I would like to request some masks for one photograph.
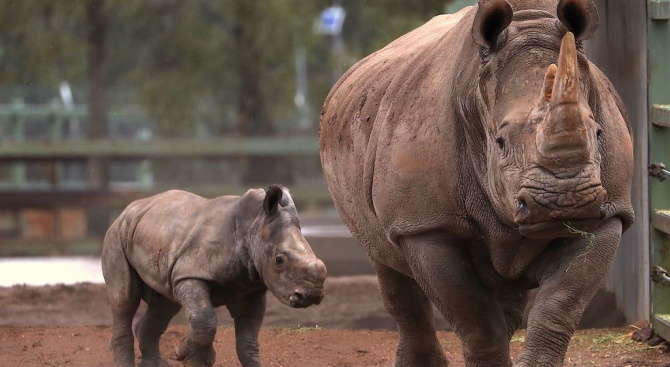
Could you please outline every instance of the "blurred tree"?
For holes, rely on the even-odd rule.
[[[101,26],[106,24],[106,46],[96,49],[106,67],[98,76],[110,90],[122,89],[126,96],[118,103],[140,103],[158,123],[163,134],[176,136],[195,133],[195,122],[202,122],[211,133],[248,133],[261,130],[269,132],[294,129],[295,110],[293,103],[295,88],[295,52],[299,45],[306,50],[310,80],[310,101],[317,109],[332,83],[329,76],[333,61],[328,36],[320,36],[313,31],[313,24],[321,11],[334,3],[330,0],[278,0],[254,3],[242,0],[215,2],[200,0],[183,1],[173,0],[130,2],[115,0],[102,1],[46,2],[39,0],[0,0],[0,85],[5,86],[47,86],[54,91],[60,81],[67,80],[78,89],[89,83],[92,45],[86,35],[91,23],[92,6],[99,8]],[[356,61],[442,11],[446,0],[411,2],[397,0],[340,0],[347,13],[343,31],[347,48],[341,69],[345,69]],[[117,102],[117,93],[104,96],[112,105]]]
[[[311,34],[311,24],[299,21],[299,15],[306,7],[298,1],[286,0],[266,3],[235,0],[230,2],[232,8],[232,48],[236,54],[233,65],[237,78],[235,87],[237,106],[236,133],[247,136],[264,136],[276,134],[279,129],[276,124],[278,108],[273,110],[270,100],[274,101],[277,107],[291,104],[291,98],[295,92],[294,66],[295,34]],[[284,159],[273,157],[248,157],[242,181],[257,183],[269,180],[288,184],[293,181],[288,168],[289,162]]]
[[[365,1],[349,0],[341,0],[342,4],[347,10],[347,21],[343,30],[353,55],[366,55],[379,49],[406,32],[419,26],[434,16],[442,13],[446,4],[451,1],[439,0],[407,1],[403,0],[369,0]]]
[[[59,82],[65,80],[86,80],[86,64],[83,58],[86,47],[84,11],[80,4],[73,2],[64,2],[60,3],[35,0],[12,1],[2,0],[0,4],[0,86],[24,87],[17,94],[29,100],[41,97],[34,95],[44,86],[51,86],[51,91],[55,91]],[[30,86],[32,93],[22,93]]]
[[[107,121],[106,102],[105,98],[107,86],[105,75],[106,53],[108,25],[108,21],[105,9],[105,0],[88,0],[86,6],[86,24],[88,32],[87,43],[87,55],[88,99],[89,111],[88,116],[89,136],[95,138],[104,138],[107,134]]]
[[[105,0],[88,0],[85,5],[87,36],[87,45],[88,95],[88,111],[87,122],[89,138],[98,139],[107,137],[108,133],[106,100],[105,98],[107,86],[105,75],[106,54],[108,22],[105,6]],[[89,186],[97,190],[104,191],[109,190],[109,172],[107,160],[97,157],[88,159],[88,176]],[[89,233],[103,237],[109,224],[110,210],[106,205],[97,205],[89,210]]]
[[[268,45],[269,27],[264,24],[265,11],[261,12],[262,6],[261,2],[241,0],[231,0],[233,11],[233,27],[232,32],[233,48],[238,54],[234,62],[234,69],[238,75],[237,86],[238,93],[237,100],[237,114],[236,129],[239,134],[247,136],[260,136],[275,135],[276,129],[263,86],[266,82],[266,76],[268,72]],[[273,157],[248,157],[246,161],[245,169],[242,180],[249,183],[261,183],[265,180],[289,184],[290,177],[277,177],[279,172],[289,172],[282,167],[281,159]]]
[[[222,134],[255,135],[287,133],[301,129],[316,134],[319,107],[331,87],[333,70],[345,70],[355,62],[442,11],[446,0],[428,0],[417,2],[398,0],[339,0],[347,13],[342,34],[346,47],[342,58],[333,57],[330,37],[314,32],[314,23],[320,12],[338,0],[207,1],[151,0],[139,2],[116,0],[94,0],[59,2],[36,0],[0,0],[0,86],[48,87],[55,97],[58,83],[67,79],[76,91],[88,88],[87,102],[91,105],[91,127],[95,136],[104,135],[104,108],[137,105],[155,122],[161,136],[217,135]],[[308,110],[313,111],[312,122],[298,126],[299,114],[294,99],[296,91],[296,53],[304,49],[309,77],[309,93],[305,95]],[[284,169],[269,163],[251,162],[258,174]],[[254,180],[254,172],[247,172],[246,179]]]

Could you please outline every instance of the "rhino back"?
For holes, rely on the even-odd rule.
[[[226,196],[209,200],[187,192],[173,190],[152,197],[134,202],[120,215],[119,222],[124,226],[125,240],[123,245],[129,262],[141,278],[150,287],[171,299],[173,285],[179,280],[189,278],[196,278],[210,281],[223,282],[234,273],[239,273],[246,264],[239,258],[244,249],[237,237],[241,225],[248,223],[248,217],[257,214],[245,212],[247,209],[244,203],[249,197]]]
[[[470,6],[455,14],[437,16],[424,25],[393,42],[383,49],[362,60],[348,71],[333,88],[323,107],[320,129],[321,159],[328,186],[344,219],[357,237],[377,237],[379,233],[371,234],[370,227],[381,227],[385,237],[392,241],[396,235],[418,232],[433,227],[453,226],[455,232],[467,232],[470,226],[463,214],[463,179],[467,176],[459,162],[464,162],[462,148],[465,134],[455,121],[456,107],[454,103],[457,79],[468,80],[466,75],[476,71],[472,66],[458,64],[461,59],[476,60],[478,51],[471,39],[469,31],[473,16]],[[392,263],[402,262],[402,254],[385,248],[381,257],[397,257]],[[367,243],[368,248],[374,253],[376,244]]]

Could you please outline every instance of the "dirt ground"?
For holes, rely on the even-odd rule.
[[[262,365],[267,366],[298,367],[363,367],[392,366],[397,335],[394,325],[381,304],[375,278],[371,276],[330,277],[326,284],[326,297],[321,305],[299,310],[289,308],[270,296],[263,329],[260,336]],[[63,285],[39,287],[17,286],[0,289],[0,367],[29,366],[111,366],[111,356],[108,348],[110,313],[104,285],[83,283],[71,286]],[[579,330],[572,341],[565,362],[566,366],[633,367],[670,367],[670,355],[663,346],[652,347],[631,340],[632,326],[627,328]],[[216,366],[239,366],[234,351],[234,333],[231,326],[232,321],[222,307],[219,311],[220,326],[215,343],[217,358]],[[185,333],[183,316],[177,316],[162,339],[162,352],[166,359],[172,358],[174,348]],[[439,337],[443,344],[445,352],[455,367],[463,365],[459,342],[453,333],[440,330]],[[517,355],[523,346],[524,332],[520,331],[512,340],[512,355]],[[437,323],[441,330],[448,330],[444,320],[438,318]],[[170,361],[173,366],[180,365],[175,361]]]

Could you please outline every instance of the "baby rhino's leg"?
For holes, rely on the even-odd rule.
[[[159,347],[159,341],[161,336],[165,331],[171,319],[182,307],[178,304],[173,302],[161,295],[151,289],[145,288],[143,297],[147,303],[148,307],[146,312],[140,320],[135,324],[135,334],[137,338],[142,358],[141,367],[159,367],[169,365],[161,359]]]
[[[215,353],[213,346],[217,325],[217,317],[211,303],[209,289],[207,283],[201,280],[195,279],[188,279],[178,283],[175,287],[174,292],[176,300],[181,304],[184,309],[189,326],[187,335],[177,349],[177,359],[182,361],[183,365],[189,367],[199,367],[212,366],[215,361]]]
[[[231,315],[234,319],[237,355],[242,367],[260,367],[259,354],[258,335],[262,324],[266,307],[266,291],[264,290],[244,298],[231,303],[227,305]]]
[[[139,306],[140,300],[141,281],[138,275],[131,267],[127,260],[120,243],[118,232],[112,227],[104,239],[102,253],[102,268],[112,312],[112,333],[110,341],[111,350],[115,366],[120,367],[135,367],[134,342],[132,331],[132,320]]]

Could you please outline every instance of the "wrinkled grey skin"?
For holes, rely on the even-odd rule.
[[[295,205],[287,189],[273,184],[266,192],[261,189],[248,190],[243,196],[223,196],[209,200],[187,192],[173,190],[131,203],[111,226],[105,237],[102,250],[102,267],[112,307],[113,320],[111,345],[115,366],[120,367],[135,366],[132,321],[141,299],[148,303],[147,311],[134,327],[142,357],[141,367],[166,365],[160,356],[159,341],[171,318],[183,307],[188,321],[188,333],[177,350],[177,358],[186,366],[212,366],[216,356],[212,345],[217,327],[215,307],[225,305],[234,319],[237,355],[243,367],[259,367],[258,335],[264,315],[268,288],[281,302],[292,307],[305,307],[320,303],[324,295],[323,284],[327,274],[325,265],[315,255],[302,234]]]
[[[598,25],[597,10],[591,0],[484,0],[453,15],[441,15],[357,63],[337,82],[324,103],[320,124],[321,163],[330,193],[346,224],[368,253],[377,274],[385,306],[397,322],[400,334],[395,363],[397,367],[445,367],[448,362],[436,337],[430,303],[434,304],[453,326],[461,341],[467,367],[533,367],[562,366],[567,346],[585,307],[601,284],[612,261],[622,233],[633,221],[630,193],[633,165],[632,143],[625,109],[609,81],[584,55],[580,42],[592,36]],[[510,359],[509,340],[522,319],[528,289],[541,288],[529,316],[525,348],[515,362]],[[592,236],[580,236],[575,230],[591,232]]]

